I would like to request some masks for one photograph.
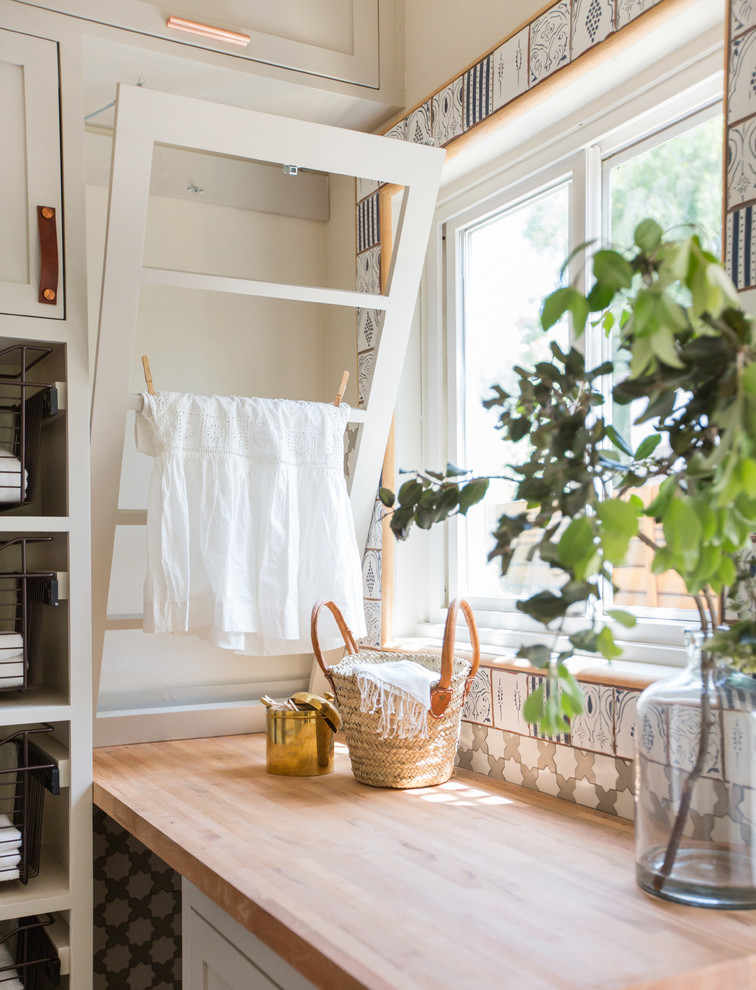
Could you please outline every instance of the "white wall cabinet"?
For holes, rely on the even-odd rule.
[[[26,344],[44,355],[37,363],[27,362],[24,380],[58,383],[59,412],[47,416],[41,427],[41,456],[36,489],[25,504],[0,504],[0,541],[8,542],[29,536],[29,570],[58,573],[59,605],[43,605],[38,679],[21,692],[8,683],[0,694],[0,739],[22,726],[53,725],[53,732],[35,737],[50,743],[61,768],[60,794],[45,793],[39,873],[0,883],[0,924],[31,915],[53,914],[66,942],[62,990],[90,990],[92,984],[91,621],[89,477],[89,405],[84,220],[84,157],[81,90],[81,40],[60,17],[8,0],[0,0],[0,232],[0,351]],[[59,277],[54,299],[39,303],[40,258],[37,211],[41,205],[55,210]],[[19,568],[17,544],[4,551],[0,571],[14,572]],[[8,353],[0,359],[0,373],[8,377]],[[0,448],[14,442],[7,432],[0,432]],[[0,631],[9,631],[8,613],[2,613]],[[8,384],[0,387],[0,406],[8,393]],[[20,632],[27,646],[32,634],[25,629]],[[69,291],[63,293],[64,262]],[[61,220],[65,212],[65,253]],[[28,821],[21,826],[29,837]],[[0,415],[0,427],[9,415]]]
[[[183,990],[315,990],[315,985],[301,975],[269,948],[258,938],[239,924],[184,878],[182,888]]]
[[[62,319],[64,314],[61,256],[62,249],[60,149],[58,83],[58,46],[54,41],[0,29],[0,176],[0,216],[3,220],[0,241],[0,311],[4,313]],[[47,240],[48,268],[57,258],[59,272],[53,283],[48,277],[44,286],[40,284],[41,257],[39,224],[50,231],[41,235]],[[55,212],[38,221],[37,206]],[[48,295],[40,301],[40,292]]]
[[[156,0],[44,0],[42,5],[89,20],[176,42],[182,45],[232,55],[235,60],[256,63],[377,90],[398,84],[396,32],[403,31],[403,20],[397,15],[396,0],[282,0],[266,4],[251,4],[244,0],[228,0],[221,6],[211,0],[180,0],[168,7]],[[246,47],[166,27],[168,15],[245,35],[252,39]]]

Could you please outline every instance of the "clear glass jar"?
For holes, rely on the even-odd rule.
[[[656,896],[691,905],[725,909],[756,908],[756,679],[731,669],[724,660],[704,654],[702,668],[701,633],[686,633],[689,663],[684,671],[649,686],[639,697],[636,722],[635,802],[636,824],[636,878],[642,889]]]

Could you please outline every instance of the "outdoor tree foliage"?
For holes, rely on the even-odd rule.
[[[636,623],[630,612],[610,610],[611,623],[587,617],[584,627],[565,636],[565,616],[595,614],[583,604],[600,597],[601,578],[611,582],[612,566],[624,563],[632,538],[640,538],[654,550],[653,572],[676,571],[696,601],[709,657],[713,651],[725,653],[743,670],[756,673],[756,624],[749,616],[714,634],[723,617],[718,597],[738,579],[738,557],[756,529],[756,369],[753,321],[740,307],[735,289],[716,257],[704,249],[697,235],[667,241],[659,224],[648,218],[635,227],[633,252],[598,249],[591,257],[593,283],[586,295],[573,286],[563,286],[544,299],[539,321],[546,332],[569,312],[577,339],[590,321],[619,336],[618,367],[630,369],[612,388],[614,404],[641,403],[635,423],[649,423],[654,431],[635,448],[605,419],[601,382],[614,372],[614,362],[587,369],[581,351],[551,343],[551,358],[527,369],[517,367],[518,391],[512,395],[497,384],[484,406],[499,409],[498,428],[506,441],[527,440],[527,456],[501,474],[516,481],[515,499],[526,507],[500,516],[488,560],[498,560],[506,575],[517,539],[528,530],[538,533],[533,552],[565,577],[557,591],[542,591],[517,602],[517,608],[544,626],[544,642],[520,648],[518,655],[549,674],[543,686],[529,696],[524,715],[549,734],[569,730],[568,719],[582,711],[582,692],[565,663],[575,652],[600,654],[610,660],[621,654],[612,629]],[[398,539],[405,539],[414,523],[425,530],[455,514],[464,514],[485,496],[489,480],[448,464],[445,472],[415,471],[396,495],[381,488],[380,499],[392,511],[390,526]],[[644,514],[661,525],[664,539],[658,546],[638,530]],[[634,492],[650,481],[659,486],[658,496],[647,507]]]

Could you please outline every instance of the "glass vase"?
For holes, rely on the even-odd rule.
[[[726,909],[756,908],[756,679],[731,669],[725,660],[701,651],[701,633],[687,633],[688,665],[683,672],[655,683],[642,692],[638,702],[635,737],[636,878],[642,889],[655,896],[690,905]]]

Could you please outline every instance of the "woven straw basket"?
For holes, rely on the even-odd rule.
[[[342,718],[354,777],[363,783],[377,787],[402,788],[421,787],[443,783],[451,777],[459,737],[462,709],[479,664],[479,641],[473,613],[465,600],[453,600],[448,609],[441,656],[392,652],[375,652],[361,653],[337,606],[332,602],[317,602],[313,609],[311,623],[312,642],[316,659],[332,686]],[[356,663],[384,663],[398,660],[412,661],[440,674],[438,683],[431,688],[431,709],[427,717],[427,737],[419,736],[409,738],[383,737],[378,732],[380,714],[360,711],[360,691],[353,669]],[[327,667],[318,640],[317,626],[318,616],[323,607],[327,607],[335,617],[349,654],[336,665]],[[453,656],[457,610],[462,610],[469,629],[473,653],[472,661]]]

